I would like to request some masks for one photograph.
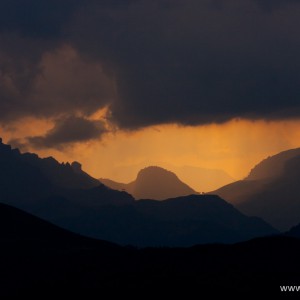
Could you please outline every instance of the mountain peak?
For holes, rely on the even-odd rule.
[[[175,178],[179,180],[176,174],[161,167],[157,166],[149,166],[140,170],[137,176],[137,180],[142,178],[142,179],[146,178],[150,176],[152,180],[152,176],[167,176],[170,178],[172,177],[174,180]]]
[[[113,189],[122,190],[127,192],[134,196],[137,199],[148,199],[163,200],[176,197],[185,196],[198,193],[179,179],[176,174],[163,168],[156,166],[150,166],[140,170],[137,176],[136,180],[128,184],[114,182],[114,181],[106,179],[100,179],[101,183],[102,182]]]
[[[81,169],[81,164],[77,162],[69,163],[60,163],[53,157],[40,158],[37,154],[28,152],[22,153],[17,149],[12,149],[11,145],[4,144],[2,138],[0,138],[0,158],[3,176],[7,176],[7,175],[13,167],[18,170],[20,175],[30,170],[30,174],[35,174],[39,179],[43,178],[44,182],[49,181],[56,186],[63,188],[91,188],[99,185],[99,181],[90,176]],[[27,177],[28,181],[32,175]]]
[[[81,173],[82,171],[82,166],[79,162],[75,161],[71,163],[71,166],[73,170],[77,173]]]
[[[11,146],[4,143],[3,144],[3,140],[4,139],[0,138],[0,150],[2,153],[5,152],[10,152],[12,148],[11,147]]]

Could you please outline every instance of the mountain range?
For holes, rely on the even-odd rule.
[[[93,210],[85,210],[73,218],[53,219],[55,223],[66,228],[82,234],[118,243],[124,245],[135,245],[140,247],[151,246],[170,246],[174,247],[183,246],[191,246],[197,244],[222,242],[223,243],[232,243],[249,239],[254,237],[261,236],[272,235],[277,233],[277,231],[260,219],[247,217],[236,210],[233,206],[216,196],[209,196],[195,195],[165,200],[161,202],[153,200],[145,200],[137,201],[130,205],[118,206],[103,206]]]
[[[152,296],[162,295],[192,297],[197,293],[201,295],[235,296],[242,297],[246,295],[275,297],[283,295],[282,286],[299,286],[300,268],[299,254],[300,248],[300,224],[281,235],[264,221],[256,217],[248,217],[218,196],[197,194],[167,199],[163,201],[149,200],[136,200],[126,192],[113,190],[100,183],[82,170],[79,163],[61,164],[52,158],[42,159],[33,154],[23,154],[0,141],[0,200],[15,206],[0,203],[0,245],[1,249],[0,264],[0,294],[3,298],[23,295],[38,296],[90,297],[119,294],[139,296],[143,293]],[[272,172],[272,157],[267,159],[267,167],[262,163],[252,170],[245,182],[264,182],[263,189],[276,182],[274,188],[277,193],[285,186],[287,195],[290,190],[296,193],[300,160],[297,153],[283,162],[280,154],[274,158],[278,163],[277,171]],[[268,168],[271,176],[263,175]],[[134,246],[163,246],[142,248]]]
[[[0,143],[0,194],[1,202],[14,206],[69,230],[84,235],[126,245],[128,244],[140,246],[190,246],[194,244],[213,242],[233,243],[255,237],[274,234],[276,230],[260,219],[245,216],[239,212],[232,206],[217,196],[203,195],[194,195],[171,199],[165,201],[145,200],[136,201],[128,193],[113,190],[100,183],[82,171],[79,164],[61,164],[52,158],[42,159],[33,154],[23,154],[7,145]]]
[[[259,163],[253,168],[245,179],[231,183],[207,194],[215,194],[232,204],[243,213],[250,216],[257,216],[265,220],[274,227],[284,232],[299,222],[300,201],[299,197],[300,189],[297,179],[300,175],[299,167],[300,163],[300,148],[280,152],[274,156],[270,156]],[[127,192],[133,195],[136,199],[147,198],[163,200],[169,197],[177,197],[186,194],[196,193],[192,189],[186,190],[186,185],[174,174],[161,168],[155,167],[150,167],[140,171],[136,180],[128,184],[119,183],[106,179],[100,180],[104,183],[114,189]]]
[[[251,170],[250,174],[243,180],[232,183],[210,193],[216,194],[233,204],[237,208],[246,215],[259,216],[280,230],[285,231],[299,223],[300,201],[300,187],[299,183],[300,173],[300,148],[285,151],[273,156],[269,157],[261,162]]]
[[[140,170],[137,176],[136,180],[128,184],[120,183],[107,179],[99,179],[100,182],[113,189],[127,192],[135,197],[135,199],[147,199],[164,200],[170,198],[190,195],[193,194],[197,194],[197,192],[190,187],[184,183],[172,172],[156,166],[151,166]]]
[[[162,295],[179,295],[192,296],[196,293],[213,295],[218,294],[231,296],[236,295],[258,295],[276,296],[280,294],[280,285],[298,285],[300,264],[298,259],[300,248],[300,239],[286,236],[277,236],[261,238],[230,245],[219,244],[199,245],[189,248],[147,248],[139,249],[132,247],[123,247],[103,241],[87,238],[59,228],[58,227],[10,206],[0,204],[0,244],[1,248],[0,265],[0,282],[1,286],[0,295],[4,297],[14,297],[21,295],[39,296],[44,295],[53,297],[58,294],[65,297],[88,297],[100,296],[106,293],[113,295],[120,292],[137,296],[146,290],[148,295],[155,296],[158,292]],[[156,205],[162,203],[155,201]]]

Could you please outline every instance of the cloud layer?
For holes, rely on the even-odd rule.
[[[55,148],[59,149],[62,147],[78,142],[83,142],[99,138],[103,134],[107,131],[103,122],[99,121],[93,121],[78,117],[72,117],[57,120],[55,127],[46,133],[45,136],[41,136],[31,137],[27,138],[27,142],[37,148]]]
[[[203,0],[179,0],[85,1],[55,0],[45,6],[36,0],[27,1],[26,5],[21,1],[14,0],[6,1],[0,0],[0,122],[9,122],[25,116],[34,116],[59,120],[53,130],[58,129],[63,119],[67,121],[77,117],[87,120],[98,110],[108,106],[107,119],[121,129],[135,129],[156,124],[173,123],[193,125],[224,122],[234,118],[261,119],[275,119],[300,118],[300,38],[298,31],[300,24],[300,0],[283,1],[279,0]]]

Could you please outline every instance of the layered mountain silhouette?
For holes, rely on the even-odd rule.
[[[232,206],[217,196],[201,195],[194,195],[170,199],[165,201],[145,200],[135,201],[133,197],[124,191],[113,190],[98,182],[82,171],[80,165],[61,164],[51,158],[47,159],[42,159],[33,154],[22,154],[1,142],[0,147],[0,199],[2,203],[9,204],[71,231],[95,238],[103,239],[125,245],[129,244],[141,246],[188,246],[199,243],[216,242],[230,243],[248,239],[253,237],[273,234],[277,231],[260,219],[248,217],[240,213]],[[177,177],[171,173],[169,176],[171,184]],[[147,177],[144,172],[140,172],[141,179]],[[155,191],[155,184],[151,186]]]
[[[252,169],[248,177],[243,180],[225,186],[213,192],[232,204],[245,214],[250,215],[259,216],[280,230],[285,231],[299,223],[300,201],[300,187],[299,183],[300,173],[300,148],[282,152],[274,156],[267,158]]]
[[[139,171],[150,165],[155,166],[159,166],[176,174],[180,179],[182,181],[188,185],[193,189],[199,192],[208,192],[214,190],[232,182],[237,181],[223,170],[219,169],[212,169],[201,167],[188,165],[180,166],[173,165],[173,164],[160,161],[150,163],[146,161],[140,163],[131,165],[114,167],[111,171],[111,175],[117,183],[124,182],[128,182],[127,178],[135,179]],[[107,177],[111,179],[113,178]]]
[[[0,193],[1,201],[12,202],[17,206],[22,206],[39,216],[52,221],[55,225],[14,207],[0,203],[0,280],[1,284],[0,295],[4,297],[18,296],[22,294],[56,296],[80,297],[101,296],[105,293],[113,294],[122,291],[123,295],[140,295],[146,291],[155,295],[159,294],[193,296],[197,293],[212,295],[219,291],[222,296],[250,293],[271,296],[281,294],[279,287],[283,285],[298,285],[300,265],[299,261],[300,239],[286,236],[275,236],[276,231],[259,218],[247,217],[219,197],[212,195],[193,195],[169,199],[164,201],[146,200],[135,201],[130,195],[124,192],[114,191],[101,184],[92,187],[70,188],[70,181],[51,179],[46,168],[41,168],[40,163],[44,166],[44,161],[35,156],[35,164],[31,164],[20,152],[0,143]],[[186,248],[171,248],[167,247],[147,248],[124,247],[101,240],[90,239],[82,234],[117,242],[124,245],[153,246],[188,246],[200,243],[214,243]],[[72,166],[55,162],[57,173],[68,171],[74,179],[79,170],[75,171]],[[296,158],[286,165],[282,174],[290,171],[291,177],[299,166]],[[292,236],[298,236],[299,226],[290,231]],[[247,240],[251,238],[264,235],[272,236]],[[85,185],[88,177],[84,176]],[[233,244],[216,244],[216,242]]]
[[[174,173],[157,166],[151,166],[141,170],[138,174],[136,180],[128,184],[120,183],[107,179],[101,179],[99,181],[113,189],[127,192],[135,197],[135,199],[148,199],[163,200],[176,197],[185,196],[198,193],[191,188],[186,184],[181,181]]]
[[[275,234],[277,231],[260,219],[256,218],[247,217],[236,210],[233,206],[216,196],[210,196],[194,195],[166,200],[161,202],[153,200],[143,200],[137,201],[130,205],[116,206],[101,206],[92,210],[80,207],[78,213],[74,212],[74,205],[72,216],[56,218],[54,210],[49,216],[49,210],[45,212],[44,217],[61,226],[68,229],[90,237],[99,238],[124,245],[130,244],[143,247],[148,246],[190,246],[195,244],[212,243],[218,242],[229,243],[245,240],[255,237]]]
[[[151,248],[139,249],[132,247],[122,247],[103,241],[86,238],[59,228],[17,209],[4,205],[0,205],[0,244],[1,248],[0,265],[1,296],[13,297],[22,294],[39,295],[55,296],[55,295],[84,297],[97,296],[102,297],[104,292],[114,296],[114,291],[122,291],[123,295],[139,295],[146,290],[152,295],[162,294],[175,295],[181,293],[186,296],[192,296],[196,293],[212,295],[219,292],[224,296],[240,295],[245,293],[255,295],[259,294],[276,295],[281,293],[279,287],[283,285],[297,285],[299,276],[300,263],[298,258],[300,249],[300,240],[289,237],[277,236],[254,239],[246,242],[229,245],[220,244],[200,245],[189,248]],[[178,218],[177,213],[171,213],[171,218]],[[158,207],[161,202],[153,201]],[[191,213],[185,210],[184,215]]]

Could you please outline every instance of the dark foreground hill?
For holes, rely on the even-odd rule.
[[[100,246],[107,247],[107,249],[111,249],[117,247],[115,244],[89,238],[66,230],[23,211],[5,204],[0,204],[0,242],[3,243],[9,242],[18,243],[24,243],[24,246],[37,245],[43,245],[47,247],[58,246],[64,247],[67,246]]]
[[[99,179],[102,183],[114,189],[127,192],[135,197],[135,199],[147,199],[164,200],[170,198],[185,196],[193,194],[197,194],[197,192],[190,187],[179,179],[176,174],[165,169],[160,167],[155,166],[151,166],[143,169],[138,173],[136,180],[128,184],[120,183],[107,179]]]
[[[142,294],[168,296],[179,296],[189,298],[196,295],[200,298],[218,293],[223,296],[232,296],[238,293],[240,297],[247,295],[273,296],[281,294],[280,285],[298,285],[300,274],[300,262],[299,258],[300,240],[286,237],[271,237],[257,239],[242,243],[231,245],[201,245],[188,248],[152,248],[138,249],[130,247],[121,247],[101,241],[92,240],[70,233],[13,208],[1,205],[0,209],[1,221],[0,244],[1,249],[0,262],[0,293],[1,297],[14,296],[22,297],[32,295],[42,298],[49,297],[82,297],[86,299],[93,296],[102,297],[106,295],[138,296]]]
[[[233,183],[223,187],[213,192],[232,204],[247,215],[259,216],[280,230],[285,231],[299,223],[300,209],[300,186],[299,182],[300,174],[300,149],[293,149],[285,151],[266,159],[253,168],[248,177],[244,180]]]

